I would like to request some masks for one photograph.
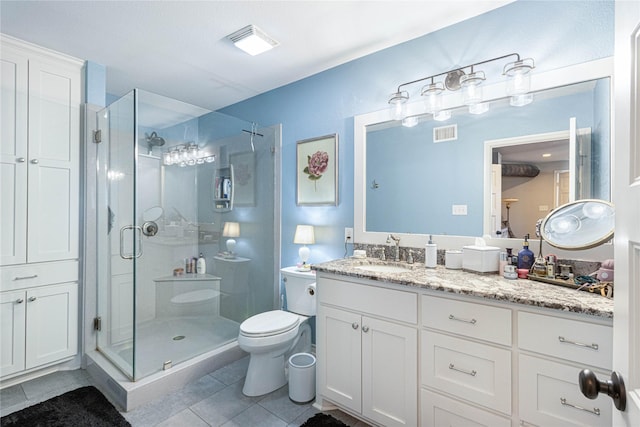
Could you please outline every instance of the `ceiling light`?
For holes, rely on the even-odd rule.
[[[279,45],[277,41],[268,36],[264,31],[253,25],[249,25],[227,36],[238,48],[253,56],[263,53]]]

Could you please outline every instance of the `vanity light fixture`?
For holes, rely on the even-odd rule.
[[[445,89],[452,91],[462,90],[463,102],[470,107],[470,113],[479,114],[488,111],[488,104],[483,102],[482,85],[487,79],[484,72],[474,70],[475,66],[512,57],[515,57],[515,61],[509,62],[504,66],[502,75],[507,76],[507,95],[511,96],[510,105],[515,106],[523,106],[532,102],[534,96],[529,93],[531,69],[535,68],[533,59],[529,58],[521,59],[517,52],[464,66],[445,72],[403,83],[398,86],[396,91],[390,97],[388,101],[391,111],[391,115],[394,120],[403,120],[406,116],[406,105],[411,97],[405,87],[428,80],[431,82],[422,88],[420,94],[424,97],[426,111],[434,115],[434,119],[438,116],[442,107],[442,96]],[[434,78],[444,76],[443,81],[438,82]],[[483,104],[487,104],[481,107],[474,107],[472,112],[472,106]]]
[[[409,117],[405,117],[402,121],[402,125],[406,127],[412,127],[416,126],[419,122],[419,118],[416,116],[407,116]]]
[[[263,53],[279,45],[277,41],[268,36],[264,31],[253,25],[249,25],[227,36],[227,38],[233,42],[236,47],[253,56]]]
[[[442,110],[438,112],[433,114],[433,116],[434,120],[439,121],[445,121],[451,118],[451,111],[449,110]]]
[[[181,167],[192,166],[199,164],[210,163],[215,162],[215,155],[202,150],[200,148],[197,143],[192,142],[171,147],[170,147],[162,153],[163,166],[168,166],[177,165]]]

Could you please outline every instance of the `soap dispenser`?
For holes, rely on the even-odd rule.
[[[202,253],[201,252],[197,261],[196,268],[197,274],[205,274],[206,272],[206,261]]]
[[[529,238],[529,234],[527,234],[524,239],[523,248],[518,253],[518,269],[523,269],[530,270],[533,264],[534,260],[534,256],[533,252],[529,248],[529,244],[528,240]]]
[[[432,235],[430,235],[428,242],[425,246],[425,266],[428,268],[435,268],[437,264],[437,246],[432,239]]]

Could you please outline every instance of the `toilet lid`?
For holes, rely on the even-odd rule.
[[[298,315],[288,312],[280,310],[275,310],[255,315],[244,321],[240,326],[241,333],[246,336],[256,336],[254,337],[274,335],[286,332],[298,326],[300,319]]]

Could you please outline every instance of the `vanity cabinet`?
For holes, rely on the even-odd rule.
[[[579,390],[578,375],[582,369],[589,368],[602,379],[610,377],[613,354],[612,320],[608,318],[452,293],[406,285],[395,285],[385,281],[326,272],[319,269],[317,273],[317,386],[316,407],[323,410],[335,405],[372,424],[388,426],[404,425],[477,427],[542,426],[606,426],[611,424],[613,405],[609,396],[601,394],[594,400],[586,399]],[[459,279],[467,279],[464,272]]]
[[[18,372],[42,366],[74,356],[77,352],[78,342],[78,283],[66,283],[13,291],[3,292],[0,296],[0,342],[1,346],[0,375],[3,378]]]
[[[390,426],[417,426],[417,353],[417,294],[328,278],[318,277],[317,352],[318,356],[317,375],[319,396],[381,425]]]
[[[423,426],[438,426],[450,422],[454,425],[466,425],[469,420],[474,420],[471,425],[510,425],[512,390],[511,347],[512,337],[511,318],[513,313],[509,309],[426,295],[421,295],[422,319],[421,344],[421,405]],[[477,405],[504,414],[502,416],[472,406]],[[445,394],[463,400],[461,401],[445,398]]]
[[[0,297],[2,301],[1,378],[67,358],[77,353],[79,223],[79,183],[80,111],[83,62],[4,35],[0,35],[0,56],[2,96],[0,112],[0,183],[2,198],[0,203]]]
[[[519,405],[520,419],[525,425],[604,426],[611,424],[613,406],[612,401],[607,395],[601,394],[594,400],[588,399],[580,392],[578,384],[578,375],[583,368],[588,367],[595,372],[599,378],[609,378],[612,366],[613,346],[612,327],[607,324],[593,323],[586,319],[576,320],[553,316],[519,311],[518,316],[519,378]]]

